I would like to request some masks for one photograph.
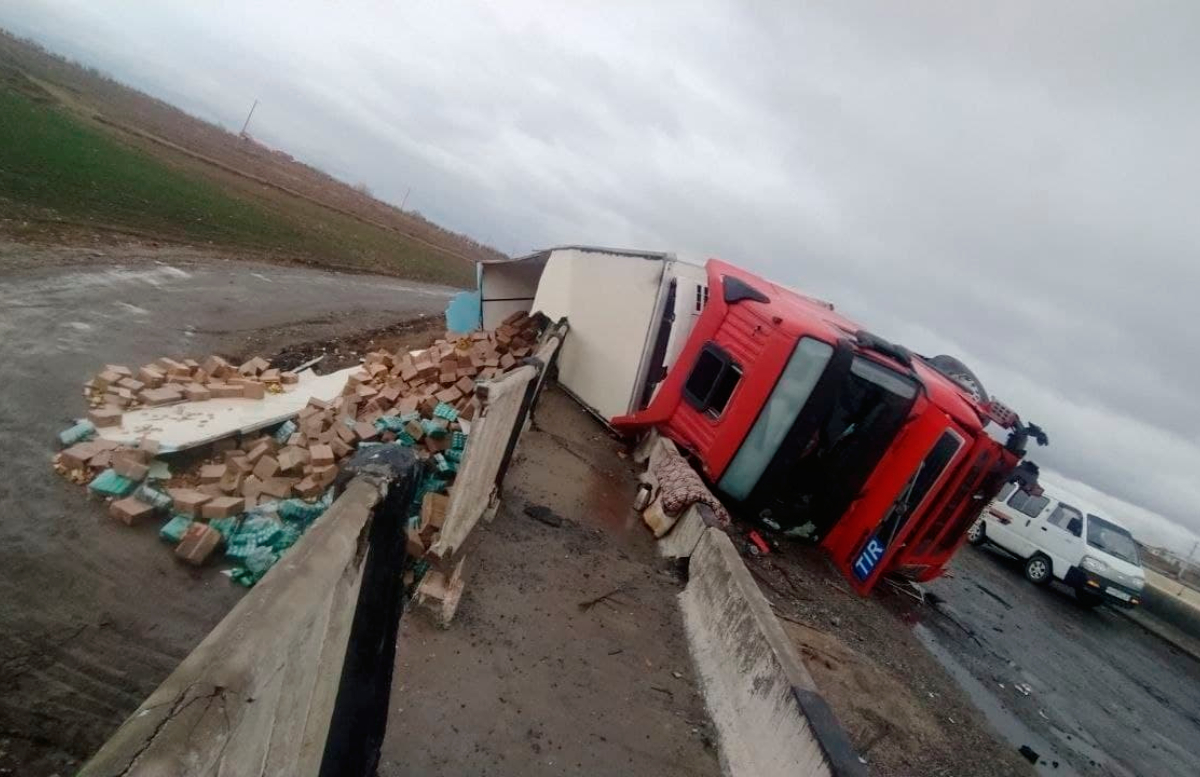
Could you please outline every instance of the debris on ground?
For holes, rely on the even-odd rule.
[[[538,504],[529,504],[524,509],[524,514],[546,525],[557,528],[562,526],[564,518],[550,508],[546,506]]]
[[[136,370],[112,363],[85,384],[84,391],[91,407],[88,417],[58,435],[64,448],[53,459],[53,467],[64,477],[109,500],[109,515],[130,526],[164,516],[159,534],[181,560],[197,566],[205,564],[223,545],[225,558],[237,565],[227,573],[236,582],[253,586],[331,503],[342,463],[359,447],[395,443],[411,447],[426,464],[406,533],[413,566],[405,580],[412,586],[420,584],[426,565],[419,557],[436,539],[446,513],[447,491],[465,454],[471,423],[480,405],[474,394],[478,383],[500,377],[533,352],[542,323],[522,312],[509,317],[497,330],[445,336],[424,350],[368,351],[335,400],[312,399],[292,417],[259,432],[224,437],[168,463],[155,440],[146,436],[130,446],[100,436],[98,430],[120,424],[123,411],[141,406],[233,398],[255,401],[296,384],[296,373],[278,369],[258,356],[235,366],[219,356],[180,360],[164,358]],[[456,575],[424,585],[424,598],[438,600],[440,609],[452,613],[462,584]]]

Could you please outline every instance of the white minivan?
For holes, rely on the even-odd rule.
[[[1099,516],[1098,511],[1071,495],[1053,488],[1034,495],[1009,482],[967,533],[968,540],[975,545],[989,543],[1025,560],[1025,576],[1036,584],[1046,584],[1054,577],[1073,587],[1081,604],[1093,606],[1106,602],[1132,608],[1139,603],[1145,581],[1135,542],[1128,529],[1113,521]]]

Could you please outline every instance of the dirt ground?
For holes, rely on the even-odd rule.
[[[501,509],[492,523],[481,527],[467,558],[467,584],[457,617],[448,630],[439,630],[421,610],[408,610],[402,620],[388,724],[379,775],[717,775],[720,771],[714,737],[692,669],[676,598],[683,581],[657,556],[652,537],[631,507],[637,475],[620,445],[563,393],[551,388],[542,396],[537,425],[523,436],[516,461],[506,480]],[[549,508],[556,517],[545,523],[525,513],[533,504]]]
[[[1030,766],[1012,747],[1000,740],[978,708],[922,643],[914,630],[922,621],[942,618],[938,611],[884,585],[868,598],[858,597],[819,549],[783,540],[776,554],[745,559],[815,680],[875,777],[951,776],[995,777],[1033,774]]]
[[[0,396],[0,599],[0,774],[43,775],[72,773],[231,608],[243,591],[219,574],[219,567],[196,570],[180,565],[156,537],[157,526],[125,527],[107,517],[103,504],[55,474],[49,465],[61,429],[85,410],[80,383],[106,362],[141,364],[163,355],[185,356],[215,352],[231,357],[281,353],[281,360],[304,360],[326,348],[325,368],[337,369],[378,345],[417,344],[442,327],[441,312],[453,290],[390,278],[332,273],[250,262],[235,262],[194,249],[107,246],[102,249],[52,248],[0,243],[0,356],[5,384]],[[398,327],[415,318],[425,323]]]

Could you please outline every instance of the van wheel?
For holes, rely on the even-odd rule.
[[[986,533],[985,526],[983,521],[976,521],[969,529],[966,536],[969,543],[976,546],[983,544],[986,539]]]
[[[1043,585],[1050,581],[1052,574],[1052,568],[1049,558],[1038,553],[1027,560],[1025,566],[1025,575],[1029,581],[1037,585]]]

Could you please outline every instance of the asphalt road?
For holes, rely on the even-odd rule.
[[[1193,777],[1200,772],[1200,663],[1169,646],[1105,606],[1091,611],[1076,604],[1072,591],[1058,584],[1040,589],[1024,579],[1020,562],[995,549],[965,547],[952,563],[953,576],[932,582],[927,588],[945,601],[942,611],[954,616],[927,618],[922,636],[997,729],[1015,748],[1025,743],[1040,755],[1038,769],[1040,774],[1169,777]]]
[[[180,566],[156,538],[157,525],[129,529],[106,518],[103,504],[57,476],[50,467],[58,432],[84,411],[81,381],[107,363],[138,365],[164,355],[180,357],[217,352],[232,356],[271,352],[283,345],[378,327],[423,314],[440,315],[453,290],[395,279],[208,258],[190,251],[164,249],[153,256],[72,254],[25,255],[9,245],[0,246],[0,493],[0,772],[27,775],[72,773],[217,622],[237,600],[242,591],[213,570],[197,571]]]

